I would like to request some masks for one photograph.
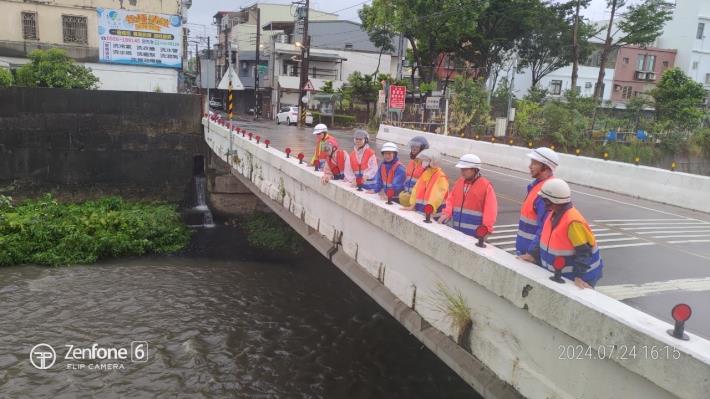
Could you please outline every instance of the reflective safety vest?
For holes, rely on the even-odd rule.
[[[334,152],[336,153],[328,156],[326,160],[329,168],[334,180],[340,180],[344,178],[345,162],[345,156],[346,154],[344,150],[338,150]],[[333,160],[333,155],[335,155],[337,159]]]
[[[404,188],[405,192],[411,193],[419,177],[421,176],[425,169],[422,166],[422,162],[416,159],[411,161],[407,164],[406,173],[406,178]]]
[[[328,153],[325,151],[324,146],[326,142],[330,142],[332,146],[338,147],[338,144],[336,138],[326,133],[325,139],[317,140],[313,157],[310,164],[315,165],[316,161],[320,161],[319,170],[325,165],[325,161],[328,157]]]
[[[416,194],[415,192],[416,197],[415,210],[420,213],[424,214],[425,212],[424,208],[428,203],[432,190],[436,187],[436,183],[442,174],[442,170],[437,170],[431,177],[427,184],[421,184],[418,188]],[[438,208],[439,209],[435,209],[432,215],[433,218],[438,218],[441,214],[441,212],[445,205],[442,201],[442,203]]]
[[[457,181],[449,195],[453,195],[450,203],[453,205],[451,221],[453,224],[453,228],[471,236],[475,235],[475,231],[483,222],[483,211],[486,199],[486,195],[488,187],[491,183],[485,178],[480,176],[471,183],[467,183],[463,178]]]
[[[564,262],[563,276],[573,281],[574,257],[575,249],[568,235],[569,227],[572,222],[578,222],[582,223],[589,229],[587,221],[576,208],[572,207],[565,211],[557,225],[553,229],[552,224],[552,211],[547,217],[543,226],[540,239],[540,255],[542,266],[553,272],[555,271],[554,265],[556,258],[558,262]],[[600,256],[599,248],[596,244],[592,247],[591,255],[582,261],[588,268],[584,275],[580,276],[583,280],[589,283],[594,283],[602,276],[603,262]]]
[[[527,253],[529,246],[534,239],[538,228],[537,215],[534,205],[542,186],[547,179],[538,182],[531,187],[522,205],[516,241],[516,251],[521,254]]]
[[[350,156],[350,162],[351,168],[356,178],[363,178],[364,172],[368,167],[370,157],[376,156],[374,152],[371,148],[367,148],[363,153],[362,160],[358,163],[357,158],[357,150],[353,150]],[[363,189],[370,189],[375,186],[376,181],[374,175],[373,177],[363,182]]]
[[[396,171],[401,165],[399,161],[395,161],[390,167],[389,173],[387,171],[386,166],[384,162],[380,165],[380,176],[382,183],[383,187],[383,191],[386,195],[388,189],[393,188],[393,184]],[[395,189],[393,200],[398,201],[398,197],[399,193]]]

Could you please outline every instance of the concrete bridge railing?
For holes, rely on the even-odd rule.
[[[549,272],[523,262],[492,246],[477,248],[472,238],[439,224],[424,224],[420,215],[389,205],[375,196],[356,191],[339,181],[322,186],[319,173],[277,149],[264,146],[211,123],[204,136],[215,154],[230,164],[234,174],[338,266],[435,353],[485,397],[570,398],[673,398],[696,399],[706,398],[710,389],[710,342],[692,334],[689,342],[677,340],[665,333],[671,325],[592,290],[580,290],[569,283],[562,285],[549,281]],[[440,288],[443,284],[452,292],[460,292],[470,311],[474,329],[467,341],[471,350],[467,352],[444,336],[456,336],[458,332],[440,308]],[[493,380],[505,387],[494,388]]]
[[[555,174],[573,183],[699,211],[710,212],[710,203],[708,199],[710,191],[710,177],[666,170],[645,166],[639,166],[623,163],[567,154],[560,154],[560,165]],[[530,150],[523,147],[512,146],[502,143],[492,143],[423,132],[416,130],[381,124],[376,138],[405,145],[415,135],[424,135],[433,148],[446,155],[458,157],[466,153],[476,153],[486,163],[514,170],[527,172],[528,160],[526,155]]]

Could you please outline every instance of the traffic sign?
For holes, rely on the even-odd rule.
[[[392,85],[390,88],[389,99],[390,105],[389,103],[389,108],[394,109],[404,109],[405,107],[406,90],[406,86],[396,86]]]
[[[426,109],[432,110],[436,110],[440,109],[440,101],[441,97],[427,97],[426,102]]]
[[[304,87],[304,91],[308,91],[311,92],[317,91],[316,90],[314,86],[310,80],[309,79]]]

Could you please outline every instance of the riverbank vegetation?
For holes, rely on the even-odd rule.
[[[270,255],[274,259],[287,259],[293,256],[303,253],[306,243],[300,235],[293,230],[277,215],[273,213],[255,212],[244,216],[239,219],[238,223],[241,229],[246,233],[249,246],[254,249],[258,250]]]
[[[50,195],[13,205],[11,198],[0,195],[0,266],[23,264],[57,265],[89,264],[105,258],[136,255],[170,253],[184,248],[189,241],[190,233],[183,223],[174,205],[158,203],[129,202],[119,197],[111,197],[80,203],[61,203]]]

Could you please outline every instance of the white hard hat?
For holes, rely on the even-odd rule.
[[[322,124],[317,124],[314,128],[313,133],[314,135],[326,132],[328,131],[328,129],[326,125],[321,123]]]
[[[481,169],[481,161],[479,157],[473,154],[464,154],[459,160],[455,167],[462,169],[474,168]]]
[[[391,142],[385,142],[381,148],[381,152],[393,152],[398,153],[398,150],[397,145]]]
[[[564,180],[557,178],[551,178],[544,183],[537,196],[548,199],[551,202],[555,204],[565,204],[571,202],[571,191],[569,185]]]
[[[427,161],[438,162],[440,158],[438,153],[435,151],[431,149],[426,149],[418,153],[417,158],[423,161]]]
[[[531,152],[526,155],[532,159],[542,163],[548,166],[551,170],[555,170],[559,163],[559,158],[556,152],[550,148],[544,147],[540,147],[535,149]]]

